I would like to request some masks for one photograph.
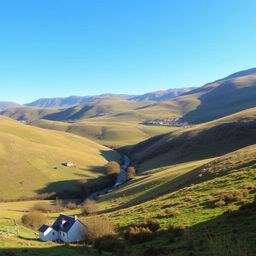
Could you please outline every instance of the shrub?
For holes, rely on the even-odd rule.
[[[251,190],[251,189],[255,188],[255,185],[251,182],[246,182],[243,186],[243,188],[247,190]]]
[[[237,208],[233,205],[228,205],[226,211],[227,213],[231,213],[235,211],[236,209]]]
[[[39,227],[47,222],[47,219],[43,213],[36,211],[32,212],[31,212],[22,216],[21,220],[23,225],[34,229],[38,229]]]
[[[176,216],[180,214],[180,211],[174,208],[167,208],[169,209],[165,209],[165,213],[169,215],[171,217],[172,217]]]
[[[157,220],[150,218],[152,219],[146,219],[142,222],[136,222],[131,224],[131,227],[136,228],[134,227],[141,228],[147,228],[153,232],[157,231],[160,227],[159,222]]]
[[[185,231],[185,227],[181,225],[182,226],[174,226],[174,225],[170,223],[168,226],[167,231],[168,234],[172,234],[175,238],[176,237],[183,235]]]
[[[136,172],[134,167],[132,166],[131,166],[127,168],[127,180],[131,180],[132,179],[136,176]]]
[[[85,201],[82,207],[82,211],[85,215],[89,215],[95,212],[96,210],[97,212],[97,208],[96,201],[94,200],[89,199],[85,200]]]
[[[72,202],[68,202],[66,206],[67,208],[71,210],[79,208],[78,207],[78,205],[76,203]]]
[[[222,200],[226,202],[226,203],[234,201],[241,201],[246,197],[248,196],[248,190],[246,189],[238,189],[234,190],[230,190],[222,193],[220,197],[220,200]]]
[[[102,216],[95,216],[90,218],[89,217],[88,223],[85,223],[88,229],[87,236],[87,242],[91,244],[94,244],[97,239],[108,235],[114,235],[116,234],[115,227],[110,221],[108,217]]]
[[[154,235],[152,231],[148,228],[140,227],[134,226],[136,227],[132,227],[128,228],[128,229],[125,234],[125,238],[132,243],[140,243],[148,241],[153,239]]]
[[[96,238],[96,240],[94,242],[93,246],[98,249],[101,250],[110,252],[115,251],[121,248],[121,243],[116,234],[108,234],[110,235],[105,235],[101,237]]]
[[[225,205],[227,203],[223,200],[218,200],[220,201],[217,201],[213,204],[217,207],[220,207]]]
[[[106,174],[109,175],[114,174],[112,173],[117,174],[120,172],[120,166],[118,162],[114,161],[112,161],[108,162],[105,166]]]

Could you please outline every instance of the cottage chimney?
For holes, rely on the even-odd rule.
[[[77,220],[77,215],[76,216],[75,214],[74,219]]]

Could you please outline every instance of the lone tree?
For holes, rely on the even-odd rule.
[[[111,161],[109,162],[104,166],[105,168],[106,175],[109,177],[112,182],[114,182],[115,181],[117,177],[120,172],[120,166],[118,162],[114,161]]]
[[[135,168],[133,166],[129,166],[127,169],[127,180],[131,180],[131,179],[135,178],[136,174]]]

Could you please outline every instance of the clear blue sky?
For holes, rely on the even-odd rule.
[[[162,89],[192,86],[200,86],[207,82],[223,77],[231,73],[256,66],[256,0],[250,0],[70,0],[0,0],[0,81],[1,95],[0,100],[8,100],[24,103],[43,97],[49,97],[75,95],[90,95],[110,92],[136,94]]]

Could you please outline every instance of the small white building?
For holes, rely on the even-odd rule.
[[[69,167],[73,167],[75,165],[71,162],[66,162],[64,163],[63,164],[63,165]]]
[[[53,224],[52,226],[42,225],[39,229],[39,239],[42,241],[56,241],[69,242],[71,243],[76,242],[80,242],[85,240],[86,234],[87,229],[86,226],[75,217],[73,217],[61,214],[59,216]]]

